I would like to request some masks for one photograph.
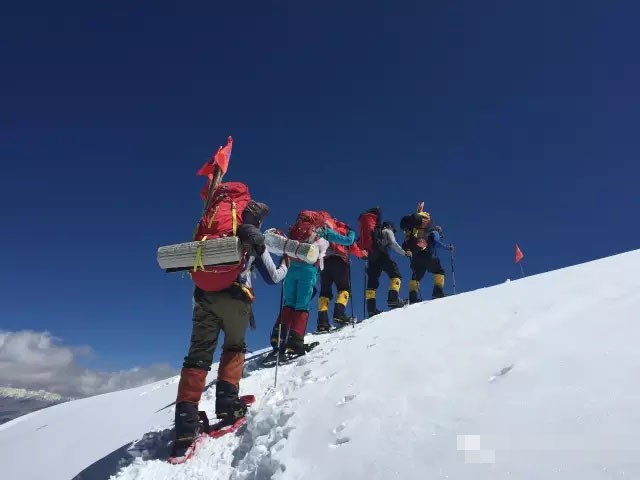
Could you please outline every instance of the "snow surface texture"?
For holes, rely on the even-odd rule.
[[[640,447],[637,440],[640,423],[640,355],[636,354],[640,330],[640,250],[625,254],[391,312],[330,335],[312,337],[323,343],[304,358],[280,368],[278,387],[272,391],[274,369],[261,370],[250,364],[241,389],[258,397],[245,427],[235,435],[207,441],[190,462],[175,466],[166,463],[167,442],[170,438],[177,378],[142,387],[61,404],[0,425],[0,471],[4,479],[69,479],[82,472],[78,478],[159,479],[508,479],[640,479]],[[214,386],[205,391],[201,407],[213,411]]]

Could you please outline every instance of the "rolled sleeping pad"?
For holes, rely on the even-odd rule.
[[[268,229],[264,234],[266,247],[269,252],[278,255],[286,255],[292,258],[296,258],[310,264],[314,264],[318,260],[319,254],[319,249],[317,245],[307,243],[289,239],[284,235],[275,229]]]
[[[168,272],[174,272],[194,269],[196,262],[200,267],[200,262],[196,260],[200,249],[201,261],[202,266],[234,265],[239,263],[242,257],[241,246],[238,237],[233,236],[201,241],[195,241],[159,247],[157,253],[157,260],[160,267]]]

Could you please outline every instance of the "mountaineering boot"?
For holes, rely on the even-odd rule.
[[[216,386],[216,402],[215,406],[216,416],[224,424],[232,424],[238,419],[245,416],[247,412],[247,405],[239,399],[238,394],[239,388],[236,386],[222,380],[218,380]]]
[[[267,365],[274,364],[279,357],[281,361],[290,360],[292,356],[296,356],[303,355],[318,343],[314,341],[311,347],[304,343],[304,335],[306,330],[309,313],[307,310],[294,310],[290,307],[284,307],[283,312],[283,332],[288,332],[283,336],[279,356],[276,348],[265,357],[263,364]],[[275,337],[277,341],[277,333]]]
[[[351,317],[346,314],[346,306],[349,300],[349,292],[345,290],[338,291],[336,302],[334,308],[334,312],[333,316],[334,322],[341,324],[343,326],[346,324],[351,323],[352,320]]]
[[[446,296],[442,288],[440,287],[434,286],[433,288],[432,295],[432,299],[444,298]]]
[[[324,312],[319,312],[318,316],[317,327],[316,331],[319,332],[325,332],[330,330],[331,328],[331,324],[330,326],[328,315],[328,311],[322,311]]]
[[[376,304],[376,299],[374,298],[370,298],[372,299],[367,299],[367,318],[369,318],[379,314],[383,312],[382,311],[377,309]]]
[[[289,337],[286,347],[285,353],[292,355],[302,355],[306,354],[307,350],[305,348],[304,337],[300,335],[296,332],[291,331]]]
[[[367,309],[367,318],[374,316],[383,312],[378,310],[376,306],[376,289],[367,289],[365,294]]]
[[[332,328],[329,322],[328,308],[329,308],[329,297],[320,297],[318,301],[318,307],[317,332],[323,332],[328,331]]]
[[[287,335],[287,327],[282,317],[287,315],[287,306],[282,310],[282,314],[279,314],[275,324],[271,332],[271,337],[270,341],[271,345],[274,349],[278,349],[278,332],[280,332],[280,345],[284,344],[284,340]],[[282,323],[282,327],[280,327],[280,323]]]
[[[403,300],[399,298],[399,293],[401,285],[401,278],[395,277],[390,279],[390,285],[388,295],[388,300],[387,302],[390,309],[399,308],[404,306],[405,304]]]
[[[444,290],[444,274],[434,274],[434,286],[432,292],[432,298],[434,299],[441,298],[445,297]]]
[[[342,327],[346,324],[351,323],[352,319],[345,312],[345,305],[336,302],[334,309],[333,319],[336,324],[340,324]]]
[[[400,308],[404,306],[405,302],[401,299],[399,297],[398,291],[394,290],[389,290],[388,295],[388,305],[390,309]]]
[[[291,315],[291,327],[285,351],[286,354],[304,355],[306,353],[304,341],[304,337],[306,330],[309,313],[307,310],[294,310]]]
[[[411,280],[410,282],[410,286],[409,301],[410,304],[419,303],[419,281],[415,280]]]
[[[188,368],[182,367],[176,402],[175,421],[175,440],[172,447],[171,457],[180,457],[184,456],[186,451],[191,444],[202,431],[200,420],[198,413],[198,405],[205,386],[207,371],[196,368]]]
[[[244,349],[235,349],[223,347],[223,350],[218,369],[218,373],[216,387],[216,417],[221,420],[223,425],[231,424],[239,418],[245,416],[247,409],[246,405],[238,398],[239,384],[243,371],[245,354]]]
[[[202,431],[202,425],[198,413],[198,405],[190,402],[181,402],[176,405],[175,422],[175,439],[169,456],[178,458],[185,456],[186,452],[189,447],[195,440]]]

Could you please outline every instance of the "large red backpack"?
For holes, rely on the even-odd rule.
[[[346,236],[349,231],[348,226],[343,222],[334,218],[329,218],[326,223],[329,227],[339,234]],[[343,257],[348,258],[348,247],[331,242],[330,246],[333,250]]]
[[[212,239],[237,235],[237,230],[242,222],[242,215],[251,198],[248,188],[245,184],[238,182],[228,182],[219,184],[212,194],[210,204],[196,228],[194,240]],[[195,267],[191,275],[193,281],[198,288],[207,291],[221,291],[231,287],[245,267],[244,255],[242,260],[238,264],[228,265],[219,265],[202,268]]]
[[[378,246],[380,233],[380,223],[381,213],[379,208],[372,208],[361,214],[358,219],[359,229],[359,238],[358,243],[361,248],[371,254]]]
[[[296,221],[290,228],[288,234],[288,238],[302,242],[312,242],[316,240],[317,236],[317,230],[323,227],[331,217],[326,211],[318,211],[304,210],[298,214]]]

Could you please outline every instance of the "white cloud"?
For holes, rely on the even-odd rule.
[[[165,363],[116,372],[103,372],[80,367],[76,361],[78,355],[88,355],[93,353],[91,347],[65,345],[61,340],[46,332],[24,330],[15,332],[0,331],[0,386],[5,386],[35,390],[42,389],[68,397],[84,397],[138,386],[167,378],[178,373],[175,369]]]

